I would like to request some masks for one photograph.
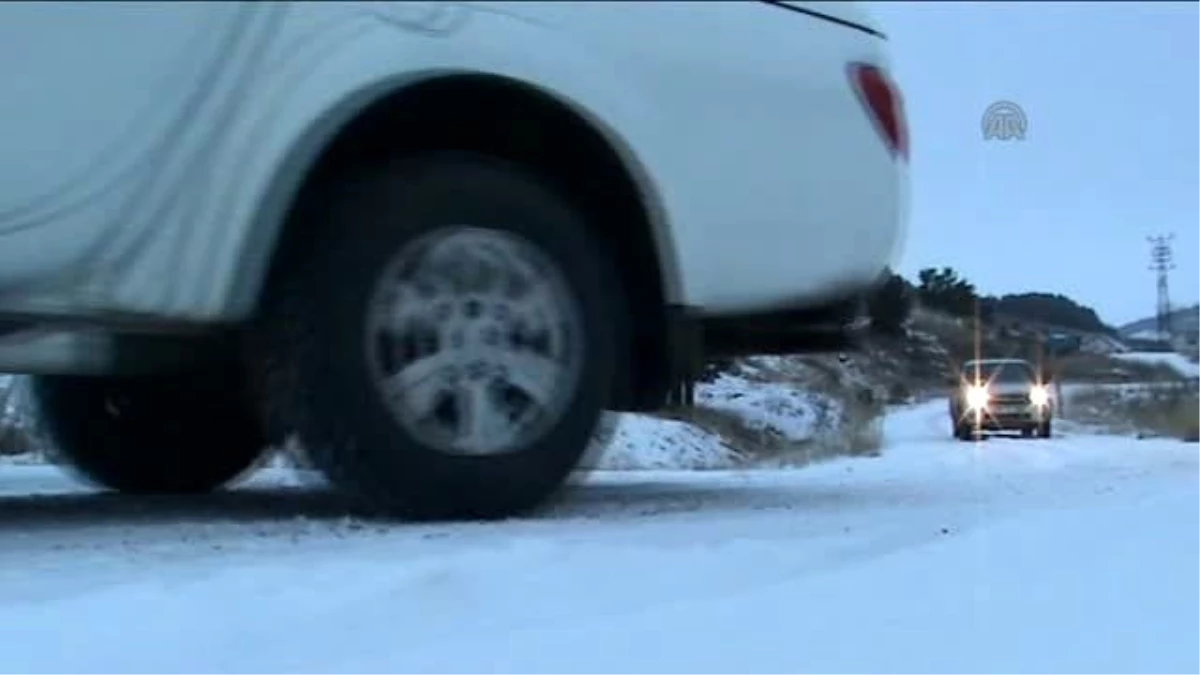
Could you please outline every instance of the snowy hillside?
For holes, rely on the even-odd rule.
[[[1157,330],[1158,322],[1157,317],[1148,317],[1143,319],[1125,324],[1118,329],[1121,335],[1128,337],[1146,339],[1155,339],[1160,337]],[[1195,331],[1200,329],[1200,305],[1172,310],[1170,317],[1171,327],[1176,330],[1185,331]]]
[[[1132,352],[1113,355],[1113,358],[1124,361],[1167,366],[1173,369],[1182,377],[1191,378],[1200,377],[1200,366],[1180,354],[1169,352]]]

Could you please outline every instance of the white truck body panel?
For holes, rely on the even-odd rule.
[[[412,83],[453,73],[488,73],[528,83],[570,105],[605,134],[638,178],[654,212],[669,301],[717,314],[801,306],[866,285],[898,254],[907,212],[907,166],[888,150],[847,79],[846,64],[856,60],[886,66],[885,41],[860,31],[758,2],[348,2],[0,3],[0,61],[11,65],[0,109],[0,314],[94,318],[117,315],[196,323],[237,321],[251,314],[284,213],[307,169],[338,130],[373,100]],[[843,3],[798,3],[864,22],[861,8]]]

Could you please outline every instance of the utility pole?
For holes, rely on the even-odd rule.
[[[1156,273],[1157,283],[1157,296],[1156,317],[1157,329],[1160,339],[1169,340],[1172,334],[1168,276],[1170,271],[1174,269],[1172,245],[1173,234],[1147,237],[1151,245],[1151,263],[1149,269]]]

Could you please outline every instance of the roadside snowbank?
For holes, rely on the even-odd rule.
[[[666,469],[699,470],[725,469],[772,464],[793,465],[845,454],[872,454],[877,448],[860,448],[868,434],[862,431],[877,421],[858,418],[864,414],[850,403],[852,395],[867,388],[864,380],[849,367],[819,369],[798,359],[783,357],[755,357],[744,360],[711,381],[696,384],[696,408],[678,413],[682,419],[630,414],[621,415],[615,438],[604,453],[590,460],[591,468],[603,470],[643,470]]]
[[[620,414],[614,437],[604,451],[590,461],[590,468],[617,471],[667,469],[697,470],[712,469],[727,469],[738,465],[741,459],[739,453],[723,441],[718,434],[703,429],[691,423],[637,414]]]
[[[785,382],[756,382],[742,376],[723,373],[710,383],[699,383],[696,388],[697,418],[703,418],[708,410],[721,413],[738,426],[740,438],[765,446],[777,443],[798,444],[818,440],[824,430],[835,425],[840,410],[834,401]],[[644,470],[667,469],[696,470],[728,469],[746,465],[752,458],[742,449],[737,448],[717,429],[692,421],[637,414],[621,414],[613,440],[599,456],[591,459],[591,468],[602,470]]]
[[[767,435],[781,438],[793,442],[801,442],[814,439],[820,430],[834,424],[841,407],[834,401],[786,382],[753,382],[741,376],[722,374],[714,382],[697,386],[697,404],[732,413],[742,418],[749,429]]]

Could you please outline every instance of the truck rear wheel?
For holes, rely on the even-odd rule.
[[[253,467],[267,446],[258,415],[237,383],[223,377],[182,375],[168,376],[122,377],[35,376],[30,387],[40,423],[54,445],[55,456],[87,481],[104,488],[132,494],[182,494],[209,492],[235,479]]]
[[[441,155],[373,168],[315,189],[298,208],[268,287],[257,344],[263,361],[274,364],[264,376],[269,407],[298,435],[312,466],[370,510],[415,519],[506,517],[541,505],[562,487],[581,459],[611,397],[615,371],[628,366],[628,319],[619,281],[584,215],[540,178],[517,166],[475,155]]]

